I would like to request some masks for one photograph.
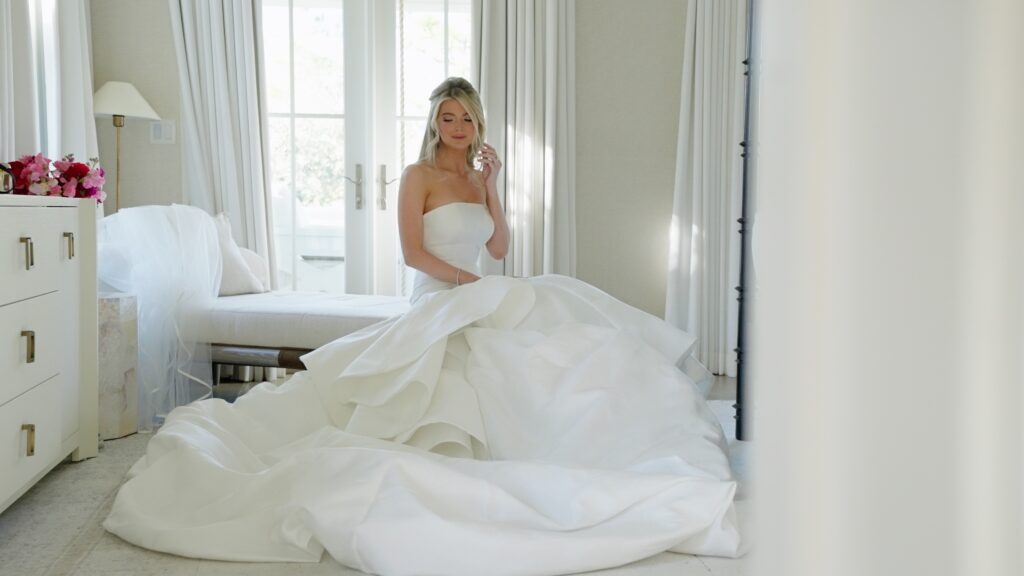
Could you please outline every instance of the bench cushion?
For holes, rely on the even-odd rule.
[[[218,297],[208,311],[209,316],[202,329],[204,333],[196,335],[197,340],[210,343],[257,347],[315,349],[342,336],[385,319],[404,313],[409,307],[408,300],[404,297],[334,294],[315,292],[272,291],[263,293]]]

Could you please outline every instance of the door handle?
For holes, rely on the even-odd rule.
[[[36,428],[34,424],[23,424],[20,430],[27,432],[26,456],[32,457],[35,453],[35,430]]]
[[[34,245],[31,237],[20,237],[20,241],[25,247],[25,269],[30,271],[34,264]]]
[[[34,363],[36,358],[36,341],[35,332],[31,330],[21,330],[21,336],[27,338],[26,363]]]
[[[355,180],[347,176],[343,176],[344,179],[354,184],[355,186],[355,208],[360,211],[363,207],[364,196],[363,189],[364,180],[363,175],[363,164],[355,164]]]
[[[392,183],[396,182],[398,179],[387,180],[387,168],[386,164],[381,164],[379,167],[379,173],[378,182],[379,186],[378,197],[378,208],[381,210],[387,210],[387,186]]]
[[[64,232],[63,237],[67,240],[68,244],[68,260],[75,258],[75,241],[73,232]]]

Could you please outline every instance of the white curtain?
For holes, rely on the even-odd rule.
[[[736,376],[735,352],[738,330],[738,308],[735,288],[739,283],[740,240],[737,223],[741,210],[743,113],[744,95],[743,66],[746,44],[746,0],[689,0],[686,25],[674,201],[671,225],[666,302],[666,320],[698,337],[697,358],[714,373]]]
[[[90,52],[88,6],[82,2],[56,2],[52,0],[0,0],[0,161],[10,161],[23,155],[41,152],[55,159],[71,152],[82,160],[99,155],[92,109],[92,70]]]
[[[754,294],[750,380],[754,411],[756,562],[758,576],[1019,576],[1024,573],[1024,244],[1024,196],[1020,166],[1024,150],[1024,33],[1024,1],[982,0],[937,3],[929,0],[775,0],[756,3],[751,128],[755,166],[747,185],[754,202]]]
[[[475,0],[474,5],[473,83],[480,89],[488,124],[488,139],[504,159],[504,178],[498,185],[511,228],[510,250],[503,266],[499,263],[486,271],[521,276],[555,273],[574,276],[576,267],[575,198],[575,0]]]
[[[38,152],[40,148],[36,78],[36,55],[33,46],[33,36],[30,21],[30,0],[0,0],[0,161],[11,161],[22,155]]]
[[[226,0],[215,2],[200,0],[169,0],[181,89],[181,116],[184,160],[183,177],[186,201],[212,214],[227,213],[235,240],[273,262],[272,228],[267,196],[270,189],[264,81],[262,66],[261,2],[257,0]],[[268,266],[272,275],[272,284],[276,285],[275,266]]]
[[[58,83],[59,97],[59,143],[54,157],[72,153],[80,160],[99,157],[95,118],[93,112],[93,93],[89,7],[87,2],[56,2],[56,54],[59,59]]]

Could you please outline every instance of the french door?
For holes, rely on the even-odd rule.
[[[398,179],[404,166],[417,160],[428,110],[430,91],[448,75],[470,76],[470,0],[263,0],[264,68],[266,72],[274,228],[280,288],[353,293],[406,294],[410,279],[399,254],[396,209]]]

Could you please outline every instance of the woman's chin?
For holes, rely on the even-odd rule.
[[[471,145],[472,139],[468,138],[456,139],[458,138],[450,138],[448,139],[443,139],[442,143],[452,148],[461,149],[467,149]]]

